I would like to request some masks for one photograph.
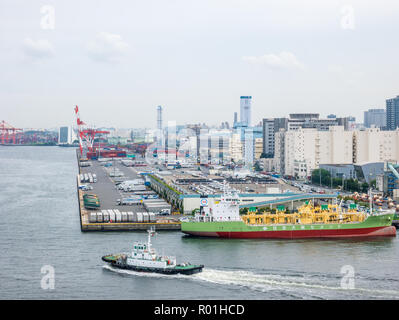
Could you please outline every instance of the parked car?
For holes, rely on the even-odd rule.
[[[80,185],[79,188],[84,191],[93,190],[93,187],[88,185]]]

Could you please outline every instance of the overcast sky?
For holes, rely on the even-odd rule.
[[[136,127],[156,127],[156,106],[164,106],[164,122],[218,124],[223,121],[232,122],[234,111],[239,112],[239,96],[253,95],[252,119],[255,124],[265,117],[282,117],[294,112],[318,112],[324,117],[332,112],[340,116],[354,115],[359,122],[363,122],[363,111],[369,108],[385,108],[385,99],[399,95],[399,0],[382,0],[328,1],[313,0],[301,1],[199,0],[137,1],[36,1],[0,0],[0,120],[4,120],[17,127],[52,127],[74,124],[74,105],[79,105],[82,121],[99,126]]]

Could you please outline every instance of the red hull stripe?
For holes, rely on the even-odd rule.
[[[392,226],[386,227],[365,228],[349,229],[319,230],[306,230],[284,231],[261,231],[239,232],[212,232],[190,231],[184,231],[185,233],[198,236],[229,238],[282,238],[286,239],[309,238],[335,238],[358,237],[391,236],[396,236],[396,228]]]

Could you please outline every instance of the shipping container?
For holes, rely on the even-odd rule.
[[[116,222],[122,222],[122,217],[121,212],[117,209],[114,210],[116,218]]]
[[[130,212],[126,213],[128,214],[128,222],[134,222],[134,217],[135,217],[133,213],[134,212]]]
[[[103,220],[103,222],[109,222],[110,219],[109,214],[107,210],[102,210]]]
[[[131,185],[128,187],[129,191],[135,192],[140,191],[147,191],[147,190],[146,186],[142,185]]]
[[[144,204],[149,203],[160,203],[158,202],[166,203],[166,204],[168,203],[164,200],[160,198],[156,198],[154,199],[147,199],[144,201],[143,202]]]
[[[166,204],[149,204],[144,207],[150,212],[159,213],[160,211],[165,209],[171,211],[171,205]]]
[[[103,217],[102,212],[97,212],[97,222],[103,222]]]
[[[116,212],[115,214],[116,218],[116,222],[118,223],[122,222],[122,216],[120,212]]]
[[[156,222],[156,218],[154,213],[152,212],[147,213],[149,214],[149,222],[153,222],[152,223]]]
[[[158,202],[145,203],[143,200],[143,202],[145,207],[149,207],[153,206],[152,207],[156,206],[161,207],[170,207],[170,204],[167,203],[162,201]]]
[[[116,222],[116,218],[115,213],[113,210],[107,210],[109,214],[109,221],[112,222]]]
[[[90,223],[94,223],[97,222],[97,213],[95,212],[91,212],[89,217],[89,221]]]

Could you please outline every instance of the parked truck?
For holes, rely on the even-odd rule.
[[[136,197],[134,198],[127,198],[117,199],[116,203],[118,204],[116,205],[138,205],[142,203],[142,202],[141,198],[136,198]]]

